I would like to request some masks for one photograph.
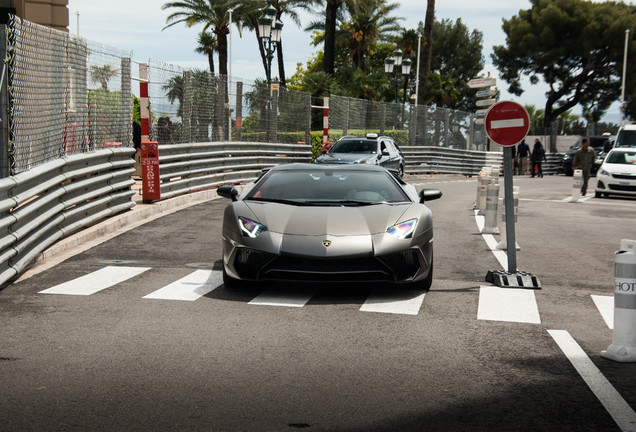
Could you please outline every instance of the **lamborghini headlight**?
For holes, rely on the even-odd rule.
[[[241,230],[241,234],[248,237],[255,238],[264,232],[268,230],[268,228],[260,223],[256,222],[244,217],[238,216],[238,222]]]
[[[412,238],[414,232],[417,224],[417,219],[409,219],[411,220],[404,221],[392,226],[387,229],[387,233],[399,239],[403,239]]]

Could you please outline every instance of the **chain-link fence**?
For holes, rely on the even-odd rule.
[[[150,112],[150,139],[161,144],[226,141],[293,143],[310,143],[319,148],[322,141],[324,108],[329,107],[329,142],[345,135],[362,135],[373,132],[391,136],[402,146],[436,146],[483,151],[486,140],[483,126],[477,124],[474,114],[427,106],[375,102],[332,95],[329,99],[312,97],[309,93],[294,91],[261,81],[252,82],[211,74],[203,69],[188,69],[160,62],[149,62],[147,69]],[[28,22],[12,16],[6,28],[8,77],[9,135],[9,160],[12,175],[66,155],[114,146],[132,146],[133,93],[139,93],[138,83],[133,83],[131,53],[72,36],[67,33]]]
[[[110,146],[130,146],[132,141],[131,117],[132,109],[132,98],[130,80],[130,53],[72,37],[67,33],[36,24],[12,16],[5,28],[8,72],[9,140],[9,155],[11,174],[18,173],[68,154],[89,151]]]

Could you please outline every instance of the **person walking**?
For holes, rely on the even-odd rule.
[[[596,158],[595,151],[589,147],[590,143],[589,138],[584,137],[581,142],[581,147],[575,154],[573,161],[573,168],[582,170],[583,180],[581,190],[582,196],[585,196],[587,191],[588,182],[591,175],[591,170]]]
[[[530,149],[524,138],[521,143],[519,143],[517,147],[518,169],[518,175],[528,174],[528,163],[529,163],[528,159],[530,154]]]
[[[539,139],[536,139],[530,158],[532,163],[532,168],[531,177],[534,177],[536,173],[538,177],[543,177],[542,168],[542,163],[546,158],[545,151]]]

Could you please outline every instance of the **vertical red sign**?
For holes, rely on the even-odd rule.
[[[159,156],[158,151],[158,142],[141,142],[142,183],[143,200],[146,202],[151,201],[161,200],[160,185]]]

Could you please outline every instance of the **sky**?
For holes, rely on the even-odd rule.
[[[69,0],[69,32],[74,35],[79,34],[83,38],[126,51],[132,51],[133,73],[136,63],[155,61],[186,67],[195,67],[207,69],[207,58],[195,52],[197,37],[203,26],[188,27],[180,23],[166,29],[166,17],[173,11],[161,10],[164,0],[112,0],[106,1],[84,0]],[[461,18],[470,31],[479,30],[483,35],[484,76],[488,73],[497,78],[498,73],[490,57],[493,46],[505,44],[505,34],[501,28],[503,19],[508,19],[523,9],[530,8],[530,0],[437,0],[436,5],[436,20]],[[256,78],[265,78],[254,33],[244,31],[242,38],[234,26],[231,39],[231,73],[233,81],[239,77],[251,82]],[[322,19],[319,15],[303,14],[300,28],[291,20],[284,21],[282,39],[287,77],[293,75],[298,62],[305,63],[315,51],[322,48],[310,45],[310,34],[302,29],[311,21]],[[507,83],[499,78],[496,86],[501,92],[501,100],[509,100],[544,108],[546,85],[531,86],[525,79],[524,93],[518,97],[507,92]],[[394,0],[400,5],[393,15],[404,18],[400,24],[407,28],[417,28],[418,23],[424,21],[426,9],[426,0]],[[618,102],[610,108],[604,119],[610,121],[619,122]],[[576,107],[573,112],[580,115],[580,108]]]

